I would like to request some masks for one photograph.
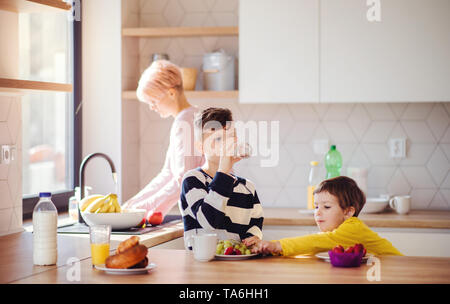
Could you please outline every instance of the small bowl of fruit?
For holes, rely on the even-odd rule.
[[[250,249],[243,243],[239,241],[231,239],[227,240],[220,240],[217,245],[216,249],[216,253],[215,258],[221,260],[241,260],[248,259],[259,254],[252,254]]]
[[[332,250],[328,251],[329,259],[330,257],[330,262],[333,266],[338,267],[359,267],[361,264],[363,259],[366,255],[367,251],[362,244],[356,244],[353,246],[351,246],[346,249],[341,245],[336,246]]]

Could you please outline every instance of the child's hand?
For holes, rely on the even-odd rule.
[[[253,249],[252,247],[252,252],[257,253],[261,253],[265,255],[272,254],[277,254],[281,252],[282,250],[281,244],[277,241],[276,242],[268,241],[260,241]]]
[[[245,246],[249,248],[256,245],[257,244],[262,240],[258,239],[260,238],[256,236],[253,236],[249,237],[243,240],[242,241]]]

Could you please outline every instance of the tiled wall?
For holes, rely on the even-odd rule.
[[[368,196],[383,194],[411,194],[414,209],[450,209],[450,128],[450,103],[340,104],[309,104],[243,105],[233,101],[212,101],[193,102],[201,107],[212,106],[225,106],[233,111],[235,120],[280,121],[280,160],[278,166],[270,168],[259,167],[260,159],[256,157],[238,162],[236,172],[256,183],[258,194],[264,206],[306,208],[306,189],[310,160],[323,160],[323,156],[313,154],[313,139],[328,139],[342,153],[344,163],[343,174],[347,167],[365,167],[369,168],[368,183]],[[147,184],[161,169],[168,144],[168,134],[172,119],[161,119],[146,106],[133,100],[125,100],[123,110],[125,125],[123,132],[131,137],[124,144],[124,166],[130,166],[124,172],[131,181],[129,185],[124,183],[123,190],[125,199]],[[238,26],[238,1],[220,0],[139,0],[133,0],[126,6],[124,22],[142,26]],[[124,68],[124,89],[134,89],[140,74],[149,63],[152,53],[166,52],[177,65],[200,68],[203,54],[221,47],[238,58],[238,37],[209,37],[205,38],[173,38],[124,40],[124,49],[130,57],[125,59],[132,64]],[[389,157],[388,144],[389,138],[407,138],[407,155],[405,159],[396,160]],[[202,88],[200,80],[197,89]]]
[[[21,165],[22,161],[21,106],[21,97],[11,96],[4,96],[0,94],[0,145],[13,145],[17,148],[14,154],[15,158],[10,164],[5,164],[0,162],[0,235],[8,234],[20,231],[22,231],[22,169]]]

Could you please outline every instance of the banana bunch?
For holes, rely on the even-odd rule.
[[[101,195],[91,195],[84,198],[79,204],[81,212],[96,213],[121,213],[121,208],[118,202],[117,194],[109,194],[105,196]]]

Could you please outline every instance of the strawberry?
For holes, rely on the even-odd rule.
[[[230,247],[226,248],[226,249],[224,253],[224,255],[232,255],[234,254],[234,250],[233,247]]]
[[[364,247],[362,244],[356,244],[354,247],[354,253],[358,254],[359,253],[363,251]]]
[[[236,255],[242,255],[241,251],[238,249],[234,249],[234,250],[233,254]]]
[[[345,250],[345,253],[354,253],[354,247],[353,246],[349,246],[351,247],[347,248],[347,250]]]
[[[340,245],[336,246],[331,250],[335,253],[344,253],[344,248]]]

